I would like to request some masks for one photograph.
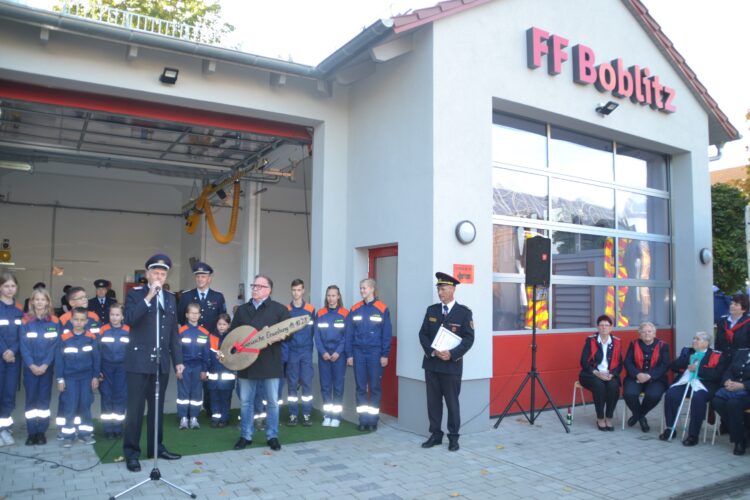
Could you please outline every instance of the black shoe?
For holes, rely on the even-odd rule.
[[[211,421],[210,426],[211,428],[215,428],[219,427],[219,423],[215,421]]]
[[[39,433],[36,435],[36,439],[35,444],[42,445],[46,445],[47,443],[46,435],[43,433]]]
[[[138,460],[136,459],[128,459],[126,462],[126,466],[129,471],[134,472],[140,472],[141,470],[141,466]]]
[[[248,440],[242,437],[240,437],[235,444],[234,447],[235,450],[241,450],[248,446],[252,446],[252,440]]]
[[[614,427],[612,426],[606,426],[606,430],[612,432],[614,432]]]
[[[439,437],[432,435],[426,441],[421,444],[421,447],[426,449],[437,445],[441,445],[442,443],[442,437]]]
[[[281,449],[281,445],[277,438],[272,438],[267,441],[267,445],[274,451],[278,451]]]
[[[28,436],[26,442],[25,440],[25,445],[27,446],[31,446],[37,444],[37,441],[36,434],[32,434]]]
[[[627,425],[630,427],[632,427],[640,420],[634,415],[627,420]]]
[[[377,424],[375,424],[370,426],[370,430],[374,432],[375,430],[376,432],[378,428]]]
[[[607,426],[600,426],[597,421],[597,429],[601,431],[606,431],[608,430]]]
[[[359,432],[365,432],[368,430],[368,426],[367,426],[363,424],[359,424],[357,428]]]
[[[646,418],[647,417],[642,417],[637,421],[639,421],[641,428],[642,432],[646,433],[650,431],[650,427]]]
[[[666,441],[668,441],[670,437],[671,432],[672,432],[671,428],[667,428],[658,436],[659,440]]]
[[[218,428],[222,428],[226,427],[227,424],[224,422],[218,422],[217,425]]]
[[[177,460],[182,458],[182,455],[175,453],[173,453],[165,449],[164,449],[158,453],[158,457],[165,460]]]
[[[689,447],[694,446],[698,444],[698,437],[693,436],[689,436],[682,441],[683,446],[685,446]]]
[[[458,441],[457,439],[453,439],[449,441],[448,451],[457,451],[459,450],[459,446]]]
[[[744,455],[746,451],[746,447],[745,443],[741,443],[737,442],[739,443],[735,443],[733,454],[739,456]]]

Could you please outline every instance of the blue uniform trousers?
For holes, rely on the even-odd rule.
[[[0,358],[0,430],[4,430],[10,428],[13,422],[12,418],[12,414],[15,408],[16,385],[18,380],[19,368],[21,364],[19,355],[14,363],[8,363]]]
[[[229,420],[232,394],[233,390],[231,389],[209,389],[211,416],[213,422],[226,424]]]
[[[65,379],[65,390],[60,394],[61,399],[64,403],[65,412],[63,413],[66,423],[61,429],[64,439],[71,440],[75,438],[77,433],[79,437],[85,437],[93,434],[93,425],[91,413],[91,406],[93,402],[93,392],[91,388],[91,378],[85,378],[81,379]],[[76,426],[74,422],[76,416],[80,416],[80,424]]]
[[[99,388],[101,399],[101,416],[103,431],[107,433],[121,433],[125,417],[127,402],[127,385],[124,367],[122,363],[110,363],[102,362],[102,371],[104,378]]]
[[[646,416],[653,408],[657,406],[667,388],[666,384],[660,380],[654,380],[641,384],[629,377],[624,379],[623,392],[623,397],[628,407],[636,419]],[[643,401],[640,400],[640,393],[644,394]]]
[[[28,367],[24,367],[24,375],[23,379],[26,397],[25,406],[25,412],[28,435],[46,432],[49,426],[52,375],[52,367],[48,368],[46,372],[40,376],[35,376]]]
[[[708,391],[693,391],[691,387],[688,392],[689,399],[685,403],[685,405],[690,405],[690,417],[688,431],[688,436],[697,438],[701,427],[706,415],[706,409],[707,403],[712,397]],[[675,423],[676,413],[682,400],[685,389],[684,385],[671,387],[666,392],[664,402],[664,407],[666,423],[667,427],[672,427]],[[678,432],[676,428],[675,434]]]
[[[312,388],[313,369],[312,360],[312,345],[309,349],[299,350],[290,349],[289,355],[289,359],[286,366],[286,373],[288,384],[288,394],[287,401],[289,405],[288,411],[290,416],[298,416],[298,401],[301,400],[302,411],[303,415],[310,415],[312,410],[312,401],[313,397]]]
[[[178,380],[177,411],[177,416],[180,418],[186,417],[190,418],[195,417],[197,418],[203,404],[203,391],[202,382],[200,378],[201,366],[199,363],[192,364],[186,364],[181,379]]]
[[[360,425],[377,425],[379,418],[381,391],[381,382],[383,369],[380,363],[380,347],[362,348],[354,346],[353,352],[356,389],[356,402]],[[368,403],[368,385],[370,398]]]
[[[346,368],[346,359],[342,354],[335,362],[324,360],[320,355],[318,366],[320,377],[320,384],[323,403],[323,409],[324,417],[340,419],[343,408],[343,397]]]

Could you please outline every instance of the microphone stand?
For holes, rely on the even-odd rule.
[[[195,494],[190,492],[163,478],[158,467],[158,457],[159,453],[158,448],[160,414],[159,410],[160,392],[160,376],[161,356],[160,333],[160,310],[158,295],[161,291],[161,286],[156,286],[157,295],[155,296],[156,302],[155,359],[156,367],[154,405],[153,467],[148,478],[109,498],[113,500],[130,492],[150,481],[160,481],[192,498],[196,498]]]

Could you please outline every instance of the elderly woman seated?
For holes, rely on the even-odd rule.
[[[643,432],[648,432],[650,428],[646,416],[650,410],[657,406],[668,386],[667,374],[670,363],[670,350],[668,344],[656,338],[656,328],[652,322],[643,322],[639,328],[639,339],[634,340],[629,346],[624,362],[627,372],[627,376],[624,381],[623,395],[626,403],[632,414],[627,423],[632,427],[638,422]],[[644,394],[643,401],[640,400],[640,394]]]
[[[734,443],[733,454],[738,455],[745,455],[746,441],[744,421],[744,411],[750,407],[750,349],[743,348],[735,350],[730,365],[722,377],[723,385],[716,393],[712,402],[714,408],[722,418],[722,422],[727,424],[730,436],[730,441]]]
[[[615,431],[611,422],[619,396],[620,380],[620,374],[622,367],[621,340],[612,335],[613,321],[609,316],[603,315],[597,318],[598,334],[590,336],[585,341],[580,361],[581,369],[579,380],[582,386],[592,392],[597,416],[597,428],[602,431]]]
[[[690,397],[689,406],[689,425],[687,437],[683,441],[683,446],[693,446],[697,444],[699,432],[706,415],[706,407],[720,386],[722,376],[730,359],[719,351],[710,348],[711,336],[705,332],[697,332],[692,341],[692,347],[683,348],[678,358],[673,361],[671,368],[676,372],[684,370],[681,377],[666,391],[664,409],[667,426],[658,439],[665,441],[669,441],[673,433],[672,429],[677,426],[678,410],[685,397]]]

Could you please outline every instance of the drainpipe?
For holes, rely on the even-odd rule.
[[[721,142],[717,144],[716,143],[717,153],[717,154],[708,158],[709,162],[717,161],[721,159],[722,157],[723,148],[725,144],[725,142]]]

